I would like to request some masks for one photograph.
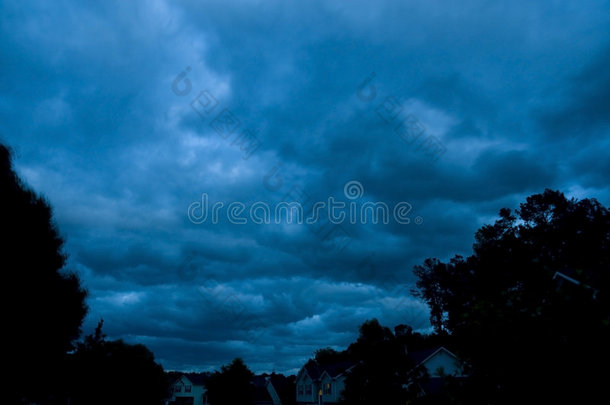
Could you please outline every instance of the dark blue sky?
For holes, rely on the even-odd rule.
[[[610,205],[610,68],[610,4],[606,1],[559,2],[419,1],[156,1],[148,2],[2,1],[0,8],[0,139],[15,149],[15,165],[22,178],[50,201],[70,258],[69,269],[78,273],[91,294],[84,332],[90,334],[101,317],[109,337],[147,344],[166,369],[211,370],[240,355],[254,371],[295,372],[317,348],[329,346],[341,349],[354,340],[361,322],[374,317],[389,326],[407,322],[424,331],[428,326],[425,308],[407,294],[413,283],[412,268],[428,257],[446,258],[470,252],[474,231],[494,219],[501,207],[516,207],[525,197],[550,187],[575,197],[594,197]],[[299,193],[312,201],[383,202],[392,207],[403,200],[411,207],[409,224],[343,224],[338,234],[301,224],[233,224],[226,220],[194,224],[186,212],[205,193],[212,202],[277,203]],[[344,184],[356,180],[364,194],[351,201],[344,193]],[[195,111],[190,104],[203,90],[208,104]],[[240,126],[232,133],[231,122],[215,125],[227,115]],[[432,154],[428,141],[445,152]],[[185,79],[171,86],[183,71]]]

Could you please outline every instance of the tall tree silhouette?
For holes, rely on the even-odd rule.
[[[406,399],[406,392],[403,387],[407,380],[406,375],[410,365],[406,357],[403,343],[396,338],[389,328],[380,325],[376,318],[365,322],[360,326],[358,339],[348,347],[347,352],[354,362],[358,364],[347,376],[341,403],[348,405],[356,405],[381,404],[393,405],[404,404]]]
[[[459,348],[459,355],[471,364],[471,391],[479,398],[470,398],[469,403],[559,402],[595,403],[605,389],[604,374],[597,371],[597,365],[606,365],[610,359],[608,346],[610,331],[610,212],[594,199],[569,200],[559,191],[546,190],[542,193],[528,197],[518,210],[502,209],[496,224],[483,226],[476,234],[473,255],[467,258],[457,256],[446,263],[430,258],[415,269],[419,294],[430,306],[432,323],[438,332],[450,334]]]
[[[103,321],[100,321],[93,335],[85,337],[84,342],[80,343],[71,361],[73,373],[70,378],[69,394],[71,405],[104,405],[108,404],[125,405],[161,405],[168,396],[168,389],[165,374],[162,367],[156,363],[152,352],[142,344],[131,345],[120,340],[107,340],[102,331]]]
[[[3,334],[3,367],[9,371],[4,378],[7,389],[4,394],[9,403],[18,403],[31,401],[44,402],[60,394],[57,389],[61,384],[62,372],[66,353],[73,348],[73,342],[80,336],[80,327],[87,310],[85,303],[86,292],[81,288],[79,280],[75,275],[61,271],[67,258],[62,251],[63,242],[53,222],[50,206],[46,201],[24,185],[13,170],[10,149],[0,144],[0,222],[1,226],[0,259],[3,271],[3,296],[6,301],[2,304]]]
[[[228,365],[223,365],[220,371],[215,372],[206,383],[210,405],[246,405],[253,404],[254,398],[253,374],[244,363],[242,359],[236,358]]]

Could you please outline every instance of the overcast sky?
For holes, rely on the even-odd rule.
[[[18,175],[50,201],[69,256],[68,269],[78,273],[89,292],[89,313],[82,330],[90,334],[101,317],[108,337],[146,344],[166,369],[213,370],[239,356],[255,371],[295,372],[318,347],[342,349],[356,338],[359,324],[375,316],[387,327],[406,322],[423,331],[428,327],[426,308],[407,294],[414,282],[412,268],[429,256],[445,260],[456,254],[469,255],[476,229],[494,220],[501,207],[515,208],[527,196],[553,187],[573,197],[593,197],[610,206],[610,36],[610,4],[606,1],[280,1],[155,1],[1,1],[0,11],[0,140],[13,147]],[[359,207],[365,202],[383,202],[391,209],[403,201],[407,220],[376,223],[258,224],[235,224],[225,216],[231,202],[275,204],[291,200],[326,201],[331,198]],[[203,220],[202,195],[212,204],[224,202],[218,221]]]

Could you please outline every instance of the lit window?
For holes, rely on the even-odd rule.
[[[324,386],[324,393],[325,395],[329,395],[332,394],[332,387],[331,383],[326,383]]]

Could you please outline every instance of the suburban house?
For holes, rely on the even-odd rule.
[[[320,402],[325,404],[332,403],[337,403],[345,386],[345,382],[346,374],[356,365],[352,362],[340,362],[323,365],[319,365],[314,360],[309,360],[301,369],[297,375],[296,380],[296,400],[299,405],[317,404]]]
[[[436,394],[441,390],[444,376],[463,377],[458,357],[443,346],[438,347],[425,350],[411,352],[407,352],[407,355],[415,365],[414,370],[424,368],[429,377],[424,383],[418,383],[419,387],[423,395]]]
[[[359,364],[351,362],[338,362],[325,365],[321,365],[310,359],[300,370],[296,378],[296,401],[298,405],[310,405],[338,403],[345,386],[345,379],[348,373]],[[461,377],[463,376],[458,358],[451,351],[441,346],[429,349],[410,352],[405,349],[407,355],[414,367],[411,372],[411,376],[416,375],[416,370],[425,371],[428,376],[425,380],[416,382],[422,395],[434,395],[439,393],[443,384],[443,377],[448,376]],[[405,381],[405,388],[414,382]]]
[[[171,386],[172,394],[170,398],[166,401],[166,405],[207,405],[207,391],[204,384],[205,376],[201,374],[183,374],[175,380]]]

